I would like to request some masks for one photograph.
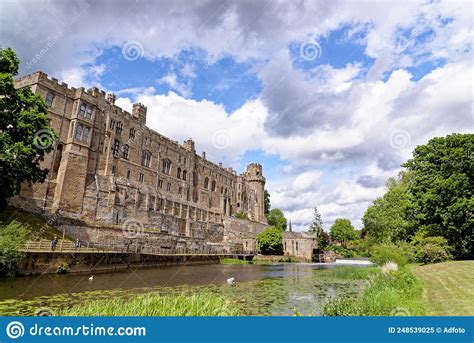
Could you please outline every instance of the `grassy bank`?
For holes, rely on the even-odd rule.
[[[224,259],[220,259],[220,264],[233,265],[238,265],[249,264],[249,261],[237,259],[231,258],[222,258]]]
[[[243,315],[242,310],[233,303],[221,296],[208,292],[202,292],[194,294],[160,295],[155,293],[139,294],[127,299],[119,298],[92,300],[79,305],[59,311],[56,315],[63,316],[232,316]]]
[[[474,261],[451,261],[442,263],[419,266],[412,268],[415,275],[422,280],[424,288],[423,297],[427,315],[441,315],[452,316],[456,315],[463,316],[474,316]]]
[[[411,272],[408,268],[404,268],[397,271],[384,273],[380,271],[365,271],[362,269],[358,271],[350,271],[340,272],[355,277],[364,277],[363,273],[367,273],[368,280],[368,284],[362,295],[356,298],[345,296],[333,299],[326,303],[323,309],[324,315],[331,316],[374,316],[423,315],[425,311],[422,299],[422,284]]]

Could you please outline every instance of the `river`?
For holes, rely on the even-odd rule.
[[[340,280],[321,277],[321,269],[338,268],[333,264],[296,263],[267,265],[259,264],[187,266],[173,266],[93,274],[93,280],[89,280],[91,275],[80,274],[46,275],[0,279],[0,315],[31,315],[45,312],[53,314],[55,309],[66,306],[72,306],[90,299],[117,297],[126,297],[136,293],[149,292],[156,292],[161,294],[187,292],[191,293],[206,290],[222,294],[240,303],[249,315],[293,315],[296,309],[299,313],[307,315],[319,315],[323,304],[330,298],[342,294],[356,294],[362,290],[364,282],[360,280]],[[226,280],[232,277],[236,280],[236,285],[232,286],[227,285]]]

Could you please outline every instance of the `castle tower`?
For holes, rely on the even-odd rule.
[[[256,163],[252,163],[247,166],[247,170],[245,175],[248,183],[249,189],[255,193],[255,203],[253,204],[254,212],[254,220],[259,222],[266,223],[266,218],[264,212],[264,194],[265,184],[266,180],[262,173],[262,166]]]
[[[140,103],[134,103],[132,109],[132,115],[137,118],[139,119],[140,125],[144,126],[146,124],[147,108],[146,106]]]

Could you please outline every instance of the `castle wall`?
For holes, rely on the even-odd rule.
[[[54,146],[54,151],[46,155],[41,165],[51,171],[43,184],[24,184],[20,195],[12,199],[12,205],[42,213],[57,213],[64,217],[75,218],[91,225],[122,225],[134,219],[142,228],[157,229],[175,236],[188,237],[218,243],[226,239],[222,229],[224,221],[237,212],[246,212],[253,221],[265,223],[263,193],[265,182],[260,164],[251,164],[244,173],[238,175],[231,168],[225,168],[206,159],[205,153],[197,155],[193,141],[189,139],[181,144],[162,135],[146,126],[147,108],[142,104],[133,104],[132,114],[115,105],[115,96],[94,88],[88,89],[71,87],[39,71],[14,81],[17,88],[29,87],[49,103],[48,116],[51,126],[59,137]],[[93,239],[108,239],[106,234]]]

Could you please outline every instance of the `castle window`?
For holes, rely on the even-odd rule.
[[[75,139],[80,140],[81,140],[82,136],[83,126],[81,124],[77,124],[76,127],[75,135]]]
[[[224,189],[221,185],[220,192],[222,195],[224,190]]]
[[[89,129],[86,127],[84,127],[83,131],[82,140],[83,142],[88,143],[89,135]]]
[[[183,188],[181,187],[179,187],[178,192],[179,195],[181,195],[183,190]]]
[[[170,173],[171,165],[171,161],[168,159],[164,159],[162,163],[162,172],[166,174],[168,174]]]
[[[194,190],[193,193],[193,201],[196,202],[198,201],[198,194],[196,190]]]
[[[135,139],[135,129],[133,128],[131,128],[129,134],[129,139]]]
[[[115,123],[116,124],[115,120],[111,119],[110,122],[109,126],[112,131],[115,127]]]
[[[216,188],[216,182],[217,181],[213,180],[211,186],[211,191],[214,192],[215,192]]]
[[[115,175],[116,171],[116,167],[114,164],[112,167],[112,175]]]
[[[207,176],[204,181],[204,188],[207,189],[208,189],[209,183],[209,179]]]
[[[116,128],[116,134],[121,134],[123,128],[123,124],[120,120],[118,123],[117,121]]]
[[[296,252],[298,252],[298,243],[296,240],[295,247]]]
[[[152,140],[148,137],[145,137],[145,145],[148,146],[150,145],[151,141]]]
[[[160,179],[158,181],[158,188],[162,189],[163,187],[163,181],[164,180]]]
[[[139,175],[139,181],[143,183],[144,181],[144,175],[145,174],[141,173]]]
[[[193,186],[197,186],[198,184],[198,176],[196,172],[194,170],[193,173]]]
[[[112,153],[114,156],[118,156],[120,145],[120,143],[118,139],[116,139],[115,138],[114,143],[112,146]]]
[[[86,111],[87,107],[85,103],[81,103],[80,105],[79,112],[80,115],[85,116]]]
[[[169,182],[168,181],[167,187],[167,191],[170,192],[171,192],[171,188],[172,184]]]
[[[127,173],[127,179],[130,179],[130,170],[128,170]]]
[[[228,190],[226,187],[224,192],[226,196],[228,194]]]
[[[92,106],[88,106],[86,111],[86,115],[84,115],[88,118],[92,118],[93,108]]]
[[[178,158],[178,162],[181,163],[181,155],[179,155]]]
[[[122,147],[122,157],[126,159],[128,159],[129,155],[129,146],[130,145],[126,144]]]
[[[146,167],[150,167],[151,163],[151,159],[152,155],[148,150],[143,150],[142,155],[142,165]]]
[[[185,169],[183,172],[182,178],[185,182],[187,179],[187,172]]]
[[[177,171],[177,178],[180,179],[181,179],[181,168],[178,168]]]
[[[48,107],[52,107],[54,99],[54,94],[52,92],[48,92],[47,96],[46,97],[46,102],[48,106]]]
[[[183,163],[186,164],[186,157],[183,158]]]

